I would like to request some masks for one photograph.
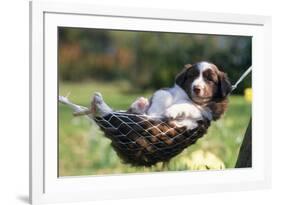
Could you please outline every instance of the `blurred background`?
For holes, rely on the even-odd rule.
[[[202,61],[209,61],[214,63],[222,70],[226,72],[233,84],[251,64],[252,48],[251,37],[170,33],[121,31],[75,28],[66,28],[60,27],[58,31],[59,39],[58,56],[59,68],[59,95],[69,95],[70,100],[80,105],[88,106],[94,92],[98,91],[102,93],[106,102],[115,109],[127,109],[131,103],[139,96],[149,97],[156,90],[163,87],[169,87],[173,85],[176,74],[183,68],[184,64]],[[59,104],[59,176],[106,174],[159,171],[163,170],[159,163],[153,168],[135,167],[122,163],[110,145],[110,141],[106,138],[96,125],[85,117],[73,117],[71,109]],[[231,96],[228,110],[220,120],[213,122],[206,135],[176,157],[172,159],[165,169],[173,171],[186,170],[219,169],[234,168],[241,143],[251,115],[251,75],[249,75],[239,86]]]

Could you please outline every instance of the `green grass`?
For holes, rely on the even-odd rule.
[[[122,163],[110,145],[110,140],[104,137],[103,134],[96,125],[85,117],[73,117],[72,112],[69,108],[63,105],[59,105],[59,176],[65,176],[84,175],[107,174],[158,171],[163,170],[160,163],[151,168],[135,167]],[[170,171],[208,169],[233,168],[235,164],[244,133],[251,115],[251,104],[246,102],[243,96],[231,96],[228,110],[220,120],[213,122],[206,135],[197,141],[198,142],[185,150],[179,155],[171,160],[169,164],[165,169]],[[70,99],[74,102],[81,105],[88,106],[90,102],[93,92],[98,91],[102,93],[106,102],[112,107],[116,109],[127,109],[130,103],[139,96],[150,96],[152,92],[138,93],[129,92],[127,83],[123,82],[101,83],[83,82],[85,83],[60,83],[60,87],[59,91],[60,95],[65,95],[71,91]]]

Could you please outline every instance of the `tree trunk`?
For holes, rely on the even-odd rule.
[[[240,149],[238,157],[235,168],[243,168],[252,167],[252,129],[251,118],[249,123],[241,146]]]

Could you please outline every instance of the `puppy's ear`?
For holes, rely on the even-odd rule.
[[[186,79],[186,71],[193,66],[190,64],[186,64],[183,69],[176,77],[175,81],[177,85],[182,86],[184,83]]]
[[[190,64],[185,64],[184,68],[187,69],[188,69],[193,66]]]
[[[232,86],[227,76],[224,72],[220,72],[219,75],[219,91],[218,91],[220,99],[221,98],[223,98],[227,97],[227,96],[232,90]]]

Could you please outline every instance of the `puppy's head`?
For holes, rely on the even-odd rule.
[[[176,78],[176,84],[182,88],[195,103],[200,104],[205,104],[209,102],[214,100],[219,101],[225,99],[231,91],[231,84],[226,74],[218,69],[216,65],[206,62],[200,62],[192,65],[190,64],[185,65],[183,71],[178,74]]]

